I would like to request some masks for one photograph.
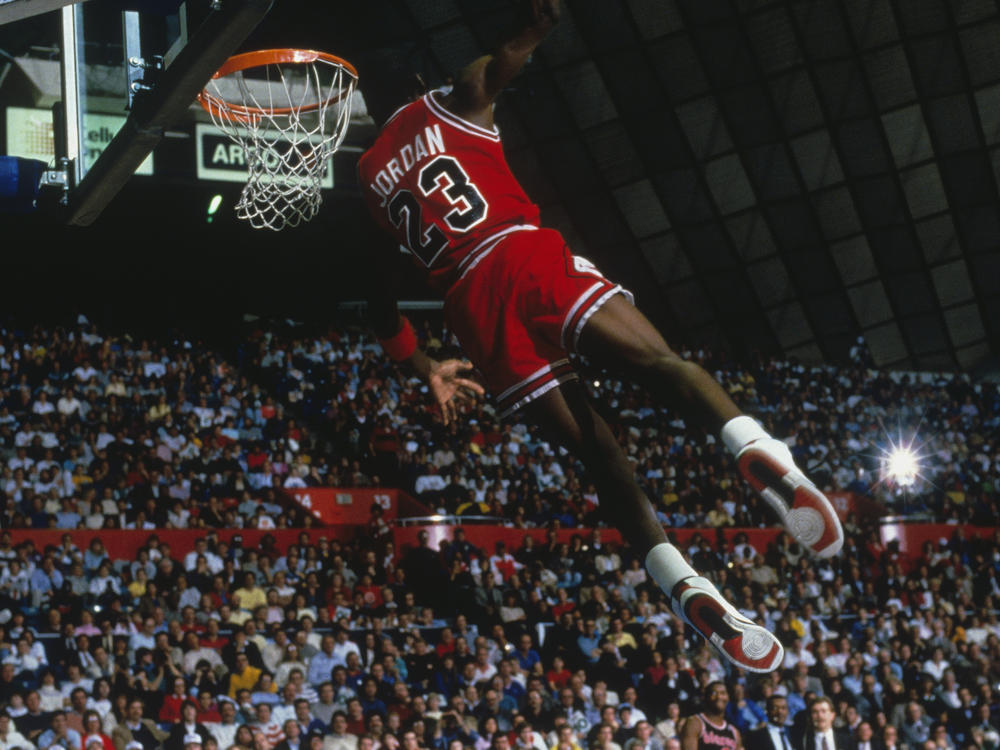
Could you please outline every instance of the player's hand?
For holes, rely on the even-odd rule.
[[[433,363],[428,376],[428,383],[432,393],[441,409],[443,422],[447,425],[457,417],[460,405],[474,403],[477,396],[484,396],[485,390],[480,384],[459,374],[473,369],[473,365],[467,360],[451,359]]]

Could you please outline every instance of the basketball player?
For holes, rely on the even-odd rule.
[[[743,746],[739,731],[725,719],[725,710],[729,700],[728,690],[724,682],[716,681],[708,684],[703,693],[703,711],[688,718],[685,722],[681,731],[681,750],[742,750]]]
[[[736,665],[749,671],[770,672],[782,663],[783,649],[771,632],[744,617],[670,545],[610,428],[592,407],[568,356],[575,352],[646,387],[658,400],[721,435],[748,481],[772,506],[795,538],[820,558],[835,554],[842,546],[842,528],[829,502],[796,467],[786,444],[771,438],[756,421],[742,414],[724,391],[704,369],[677,356],[620,286],[607,279],[586,259],[573,255],[558,232],[539,227],[539,212],[509,171],[493,119],[493,103],[559,18],[558,0],[525,1],[526,21],[492,53],[474,61],[461,72],[452,88],[432,91],[406,104],[406,88],[400,85],[393,112],[382,87],[363,89],[371,112],[383,129],[358,164],[365,203],[378,224],[412,254],[415,264],[444,296],[446,320],[495,396],[501,418],[520,410],[525,419],[540,425],[584,463],[599,492],[602,512],[644,556],[648,571],[671,599],[674,610]],[[484,390],[462,374],[472,365],[456,360],[436,362],[419,349],[410,322],[398,313],[394,297],[372,306],[372,323],[388,356],[407,362],[429,383],[446,423],[457,416],[457,404]]]

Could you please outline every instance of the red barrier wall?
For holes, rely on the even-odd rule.
[[[402,517],[428,515],[430,511],[407,494],[394,489],[342,488],[296,488],[286,490],[293,499],[322,523],[328,525],[346,524],[367,525],[370,518],[370,510],[373,503],[378,503],[383,509],[383,519],[389,521]]]
[[[963,526],[944,524],[900,524],[886,524],[881,527],[881,537],[884,545],[896,539],[899,543],[900,551],[904,559],[911,561],[915,560],[921,556],[923,544],[929,541],[937,548],[939,540],[943,538],[951,542],[957,530],[961,528],[967,539],[978,538],[990,538],[998,533],[998,529],[994,527]]]
[[[160,529],[153,531],[115,530],[51,530],[11,529],[9,533],[15,545],[30,539],[39,550],[50,545],[58,547],[64,534],[68,534],[80,549],[87,547],[93,538],[100,538],[112,557],[118,559],[134,559],[137,552],[154,535],[170,546],[175,560],[193,549],[195,540],[205,535],[205,529]],[[930,541],[936,546],[940,537],[951,541],[959,528],[967,538],[991,538],[1000,533],[999,528],[934,524],[884,524],[881,529],[882,544],[898,539],[905,566],[921,556],[923,543]],[[251,529],[217,529],[218,537],[231,542],[233,536],[240,536],[244,547],[258,546],[265,535],[273,536],[278,549],[283,551],[304,533],[313,544],[321,537],[349,542],[365,532],[362,525],[343,523],[324,528],[259,530]],[[545,543],[545,529],[522,530],[503,526],[462,525],[469,542],[492,554],[496,541],[503,541],[509,550],[515,550],[521,546],[524,537],[530,535],[539,543]],[[438,549],[441,543],[452,540],[456,526],[445,525],[399,527],[393,528],[393,539],[399,554],[417,544],[417,532],[427,529],[431,548]],[[753,547],[763,553],[779,532],[778,528],[763,529],[726,529],[721,532],[729,544],[737,534],[744,533]],[[717,532],[713,529],[677,529],[668,531],[681,544],[686,544],[695,533],[700,533],[714,544]],[[559,542],[569,542],[572,536],[579,534],[589,544],[593,533],[592,529],[562,529],[557,532]],[[602,540],[620,542],[622,536],[614,529],[601,529]]]
[[[59,546],[64,534],[69,534],[78,548],[85,549],[94,538],[100,538],[113,559],[134,559],[139,549],[147,544],[149,537],[155,535],[161,542],[169,545],[173,559],[178,559],[193,549],[195,540],[205,536],[205,530],[195,529],[160,529],[153,531],[115,530],[70,530],[9,530],[14,545],[26,540],[31,540],[39,551],[50,545]],[[241,536],[243,548],[257,547],[264,536],[271,535],[276,541],[277,548],[283,551],[290,545],[297,542],[300,534],[306,534],[313,543],[323,536],[348,541],[354,539],[358,528],[351,525],[333,528],[256,530],[252,529],[216,529],[219,538],[231,542],[233,536]]]
[[[492,555],[497,541],[503,541],[509,552],[521,548],[523,537],[532,536],[537,544],[545,542],[546,533],[545,529],[516,529],[502,526],[486,525],[462,525],[468,541]],[[439,549],[441,543],[450,541],[453,537],[456,526],[445,525],[396,527],[393,532],[396,549],[401,551],[417,545],[417,535],[422,530],[426,530],[429,536],[428,541],[432,549]],[[737,534],[744,533],[753,547],[762,553],[766,551],[767,547],[777,536],[780,530],[775,529],[724,529],[722,534],[730,545]],[[672,529],[667,532],[677,539],[678,544],[686,544],[698,532],[714,545],[718,532],[714,529]],[[557,533],[558,542],[569,542],[574,535],[581,535],[585,543],[591,541],[593,529],[560,529]],[[603,541],[621,542],[621,534],[615,529],[600,529]]]

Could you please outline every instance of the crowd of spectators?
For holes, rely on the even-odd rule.
[[[270,331],[259,336],[245,349],[246,369],[260,374],[281,400],[297,404],[306,422],[325,426],[338,454],[350,461],[353,470],[327,479],[359,486],[374,483],[405,487],[440,513],[499,516],[518,526],[543,526],[555,519],[565,526],[591,526],[598,522],[596,493],[576,460],[550,445],[537,430],[515,419],[500,423],[488,401],[471,410],[464,421],[444,427],[435,417],[421,380],[381,355],[380,347],[364,331],[315,337]],[[878,371],[868,366],[863,348],[854,364],[817,366],[760,357],[738,364],[715,352],[684,348],[678,353],[712,371],[739,406],[789,443],[797,460],[821,487],[870,495],[899,515],[923,513],[955,522],[990,524],[1000,515],[1000,386],[995,382],[974,382],[966,375]],[[617,433],[665,524],[675,527],[769,526],[773,519],[738,474],[715,437],[653,402],[642,390],[600,372],[587,377],[598,407]],[[446,330],[424,323],[420,342],[438,356],[461,356],[456,341]],[[919,457],[917,474],[886,479],[886,459],[893,447],[910,448]]]
[[[183,340],[162,345],[105,337],[83,321],[71,330],[0,332],[0,439],[4,527],[94,529],[91,544],[42,547],[0,532],[0,750],[217,750],[510,750],[675,750],[705,688],[718,679],[730,687],[726,718],[744,733],[765,726],[776,695],[785,698],[788,726],[801,729],[817,696],[829,698],[837,726],[861,750],[998,750],[1000,746],[1000,535],[971,539],[960,528],[908,561],[865,520],[851,519],[842,555],[816,564],[783,534],[762,550],[738,534],[729,544],[711,528],[771,524],[760,505],[744,491],[714,442],[620,383],[596,375],[593,384],[666,522],[707,529],[680,546],[695,567],[712,577],[743,612],[774,630],[787,649],[782,669],[763,677],[733,671],[675,616],[629,546],[608,541],[598,527],[561,542],[560,528],[597,526],[600,502],[575,461],[521,423],[499,424],[486,403],[447,429],[436,422],[420,383],[380,356],[371,340],[351,332],[312,338],[257,331],[231,358]],[[878,468],[868,455],[886,425],[922,418],[936,468],[927,469],[935,485],[911,502],[955,521],[997,517],[997,387],[956,378],[933,379],[763,361],[735,370],[704,352],[686,352],[712,369],[747,410],[768,422],[827,485],[869,491]],[[349,542],[312,534],[285,548],[225,543],[214,530],[219,527],[290,528],[309,521],[281,499],[280,487],[367,484],[410,486],[430,507],[545,528],[544,541],[476,548],[460,528],[436,550],[423,532],[416,547],[398,551],[381,525]],[[99,539],[104,528],[148,529],[148,541],[133,559],[114,559]],[[174,553],[154,532],[167,527],[204,529],[190,554]],[[447,353],[449,337],[426,329],[425,344]]]

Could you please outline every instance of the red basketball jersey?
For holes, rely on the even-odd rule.
[[[506,234],[539,223],[539,211],[516,181],[505,159],[498,131],[486,129],[464,120],[442,107],[435,97],[442,93],[437,90],[402,108],[387,122],[372,147],[361,157],[358,168],[364,200],[375,220],[411,252],[418,265],[427,269],[431,282],[443,293]]]

